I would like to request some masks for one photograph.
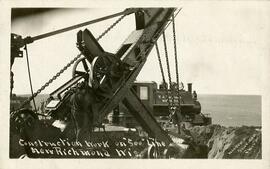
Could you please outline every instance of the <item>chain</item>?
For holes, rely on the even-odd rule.
[[[180,84],[179,80],[179,76],[178,63],[177,48],[176,39],[175,24],[175,18],[173,14],[172,18],[172,22],[173,34],[174,47],[175,61],[176,74],[177,86],[177,90],[178,100],[179,112],[180,110],[181,99],[179,88],[180,85],[179,82]]]
[[[168,106],[170,109],[171,106],[169,97],[169,93],[168,88],[166,84],[165,76],[163,68],[160,54],[157,42],[156,42],[155,46],[156,50],[159,63],[159,66],[161,71],[163,83],[164,83],[167,97]]]
[[[177,90],[176,90],[178,98],[178,107],[176,111],[179,113],[176,113],[176,119],[178,128],[178,132],[179,134],[181,133],[180,122],[182,121],[181,106],[181,97],[179,88],[180,84],[179,79],[178,60],[177,51],[176,36],[175,27],[175,17],[176,16],[172,15],[172,20],[173,36],[174,47],[175,63],[176,74],[177,86]]]
[[[159,50],[157,42],[156,42],[155,46],[158,58],[160,68],[162,76],[163,83],[166,83],[165,77],[164,73],[161,59]]]
[[[11,117],[19,110],[21,109],[32,100],[39,94],[47,87],[55,80],[68,68],[77,60],[81,57],[82,54],[79,54],[66,65],[57,73],[48,81],[40,88],[30,97],[22,103],[22,105],[16,110],[11,113]]]
[[[163,68],[160,54],[157,42],[156,43],[155,45],[156,49],[157,55],[159,63],[160,71],[161,69],[162,79],[165,86],[163,87],[165,87],[167,99],[169,111],[170,112],[169,116],[171,120],[172,117],[171,109],[173,106],[173,104],[171,102],[169,97],[170,95],[167,84],[166,83],[165,76]]]
[[[168,54],[166,40],[165,32],[163,32],[163,36],[164,48],[166,61],[167,67],[167,69],[169,81],[170,84],[169,84],[171,88],[171,81],[172,83],[171,79],[170,68]]]
[[[55,80],[66,70],[76,61],[80,58],[82,54],[79,54],[66,65],[57,73],[48,81],[39,89],[30,97],[22,103],[20,107],[16,110],[11,113],[11,117],[19,110],[21,109],[32,100],[47,87]],[[111,25],[99,36],[98,35],[97,41],[98,41],[102,38],[114,27],[126,16],[128,15],[126,14],[125,14],[120,17]]]
[[[103,37],[114,27],[126,16],[128,15],[126,14],[125,14],[120,17],[111,25],[97,38],[97,41],[101,39]]]
[[[168,54],[166,40],[165,32],[163,32],[163,36],[164,48],[166,61],[167,67],[168,76],[170,89],[171,91],[172,101],[170,109],[174,107],[174,96],[172,94],[172,83],[171,79],[170,68]]]

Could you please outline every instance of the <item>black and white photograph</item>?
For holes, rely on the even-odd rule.
[[[270,9],[255,1],[251,3],[232,2],[226,3],[179,3],[169,6],[159,5],[145,6],[87,6],[83,7],[69,6],[22,6],[10,5],[9,12],[9,38],[5,69],[7,87],[4,88],[8,100],[4,102],[9,112],[4,112],[8,120],[7,134],[8,132],[7,159],[20,161],[38,159],[82,159],[91,161],[97,159],[139,159],[162,160],[174,159],[173,161],[180,164],[183,159],[195,160],[202,159],[211,161],[211,159],[242,160],[261,162],[260,166],[270,166],[264,160],[269,148],[263,149],[267,137],[262,134],[269,132],[265,124],[264,113],[269,114],[263,106],[267,100],[267,79],[269,75],[266,68],[270,52],[269,48],[270,22]]]

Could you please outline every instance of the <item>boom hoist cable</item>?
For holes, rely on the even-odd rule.
[[[80,53],[67,64],[59,71],[48,81],[34,93],[33,92],[31,97],[30,97],[21,104],[20,107],[12,112],[11,113],[10,117],[12,118],[15,114],[31,101],[47,87],[55,80],[66,70],[80,58],[81,58],[82,54]],[[130,13],[125,13],[121,16],[102,33],[97,37],[97,41],[99,41],[101,39],[113,28]],[[48,37],[53,35],[51,34],[47,34],[49,35],[44,36],[46,35],[42,36],[42,38]],[[41,37],[40,37],[35,40],[41,39]],[[78,28],[78,25],[75,27]],[[58,33],[62,33],[64,32],[60,32]],[[82,26],[85,26],[85,22],[84,25]],[[90,25],[90,22],[89,23]]]

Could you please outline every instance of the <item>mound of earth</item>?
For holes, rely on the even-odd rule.
[[[255,127],[241,126],[243,127],[226,127],[218,125],[210,125],[208,126],[196,126],[189,129],[190,133],[193,137],[193,141],[198,145],[208,145],[208,158],[215,158],[222,159],[220,158],[231,159],[262,159],[261,140],[261,130]]]

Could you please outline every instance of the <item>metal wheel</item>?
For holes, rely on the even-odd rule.
[[[108,76],[109,74],[111,65],[113,64],[109,59],[107,56],[103,56],[101,57],[96,57],[93,61],[92,66],[93,64],[93,80],[100,85],[105,79],[107,74]]]
[[[179,151],[180,151],[178,147],[176,146],[174,145],[176,144],[170,144],[167,149],[165,149],[164,153],[163,151],[164,158],[168,158],[166,159],[173,158],[179,158]]]
[[[79,76],[84,76],[88,74],[89,73],[91,73],[90,68],[91,68],[91,64],[87,61],[87,59],[83,57],[84,58],[81,58],[75,62],[73,68],[72,73],[72,77]]]
[[[158,158],[158,148],[156,146],[150,145],[148,148],[147,153],[147,157],[153,159],[154,158]]]

